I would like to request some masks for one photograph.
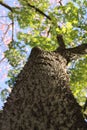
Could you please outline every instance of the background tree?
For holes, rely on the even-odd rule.
[[[87,45],[85,44],[87,39],[86,38],[86,10],[87,3],[85,0],[81,2],[82,1],[75,1],[69,2],[64,5],[63,5],[61,1],[55,1],[56,3],[53,7],[49,1],[44,1],[44,3],[41,1],[36,1],[38,2],[32,1],[27,1],[29,0],[24,1],[20,0],[20,7],[11,7],[2,2],[0,2],[1,5],[9,9],[10,11],[9,16],[11,20],[12,18],[12,30],[14,30],[14,20],[16,20],[21,28],[25,29],[28,31],[26,33],[22,32],[22,31],[17,34],[18,40],[17,42],[13,37],[13,32],[12,35],[12,40],[9,45],[9,50],[5,51],[5,55],[8,59],[10,64],[14,67],[14,71],[10,71],[11,77],[13,72],[20,67],[21,59],[22,55],[24,54],[24,50],[22,50],[23,47],[28,45],[32,47],[37,46],[38,46],[46,50],[51,51],[56,50],[58,47],[57,51],[61,53],[61,50],[65,51],[65,54],[67,54],[65,47],[69,48],[74,47],[81,44],[77,51],[77,47],[73,49],[68,49],[69,56],[74,53],[78,54],[78,59],[80,55],[85,54],[87,53],[86,47]],[[76,62],[74,62],[75,58],[77,59],[77,55],[74,55],[74,58],[70,57],[73,59],[67,59],[68,62],[72,60],[73,60],[73,62],[69,64],[68,69],[69,72],[71,77],[71,84],[72,88],[71,88],[74,94],[82,106],[86,99],[86,91],[85,91],[87,86],[86,77],[86,72],[82,72],[86,70],[87,65],[86,64],[86,60],[87,60],[86,56],[82,57]],[[10,85],[15,84],[14,76],[15,77],[16,77],[18,72],[16,71],[17,72],[8,83],[10,83]],[[21,45],[19,41],[23,41],[21,43]]]

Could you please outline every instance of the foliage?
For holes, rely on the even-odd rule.
[[[74,67],[71,68],[71,80],[72,88],[70,89],[72,89],[75,96],[78,100],[78,103],[79,101],[82,106],[86,99],[84,98],[87,97],[87,70],[86,72],[87,68],[87,55],[85,59],[83,58],[82,58],[75,63],[74,62]]]
[[[7,58],[11,66],[12,65],[14,67],[18,66],[23,59],[24,57],[25,59],[24,53],[22,53],[26,51],[24,51],[24,47],[22,45],[20,48],[19,44],[21,43],[17,42],[11,42],[8,47],[9,47],[9,49],[5,51],[5,55]]]

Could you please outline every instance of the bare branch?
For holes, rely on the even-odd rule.
[[[0,1],[0,5],[4,6],[6,8],[12,12],[13,12],[13,11],[12,7],[11,7],[5,3]]]
[[[12,14],[12,41],[14,41],[14,14]]]
[[[1,17],[9,17],[7,16],[0,16]]]
[[[9,29],[12,24],[13,23],[10,23],[7,28],[2,38],[2,42],[3,41],[5,37],[8,32]]]
[[[5,58],[4,56],[0,61],[0,64]]]
[[[12,12],[12,42],[14,38],[14,19],[13,8],[8,5],[5,3],[0,1],[0,5],[4,6],[6,8]],[[6,35],[9,29],[9,24],[7,28],[7,29],[4,34],[4,36]],[[4,37],[1,39],[3,40]]]

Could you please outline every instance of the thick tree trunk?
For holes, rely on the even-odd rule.
[[[15,85],[10,96],[7,100],[7,102],[4,106],[2,115],[2,119],[1,123],[2,125],[1,130],[86,130],[87,125],[86,124],[82,115],[80,106],[78,104],[72,94],[69,87],[69,78],[66,71],[67,61],[61,54],[62,53],[50,52],[46,52],[38,48],[34,48],[31,53],[29,59],[24,68],[19,75]]]

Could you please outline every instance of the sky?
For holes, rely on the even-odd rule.
[[[8,45],[11,39],[11,26],[7,34],[8,35],[5,35],[7,28],[9,27],[5,25],[8,24],[12,23],[11,22],[11,20],[7,17],[1,17],[3,16],[7,16],[7,15],[9,11],[9,10],[0,5],[0,94],[2,90],[6,88],[10,89],[9,88],[9,87],[6,83],[6,82],[9,78],[8,77],[8,72],[10,68],[11,70],[11,66],[9,64],[7,59],[2,60],[4,56],[4,52],[8,49]],[[4,2],[11,6],[13,6],[17,5],[18,1],[17,3],[17,0],[4,0]],[[0,98],[0,109],[2,108],[3,104],[3,102],[1,100],[1,95]],[[17,31],[16,29],[15,31]]]
[[[12,36],[11,32],[11,28],[12,29],[10,25],[9,30],[7,34],[6,31],[8,27],[8,24],[12,23],[11,22],[11,21],[7,16],[7,15],[9,11],[9,10],[0,5],[0,94],[2,90],[6,88],[10,89],[9,88],[9,87],[6,83],[6,82],[9,78],[8,77],[8,72],[10,68],[11,70],[11,66],[9,64],[7,59],[2,60],[4,57],[4,52],[8,49],[8,45],[11,39],[11,34]],[[19,6],[18,1],[16,0],[4,0],[4,2],[11,6]],[[17,23],[14,23],[16,24],[14,25],[18,27],[14,30],[14,34],[16,34],[15,32],[19,31],[19,28]],[[2,109],[3,103],[1,100],[1,96],[0,98],[0,109]],[[50,0],[52,4],[55,4],[55,1],[59,2],[57,1],[59,0]],[[63,3],[69,2],[71,0],[63,0]],[[29,55],[31,49],[30,48],[28,55]],[[7,17],[2,17],[2,16],[6,16]],[[7,26],[6,25],[7,23]],[[6,36],[5,34],[6,33]],[[16,36],[15,37],[16,39]]]

